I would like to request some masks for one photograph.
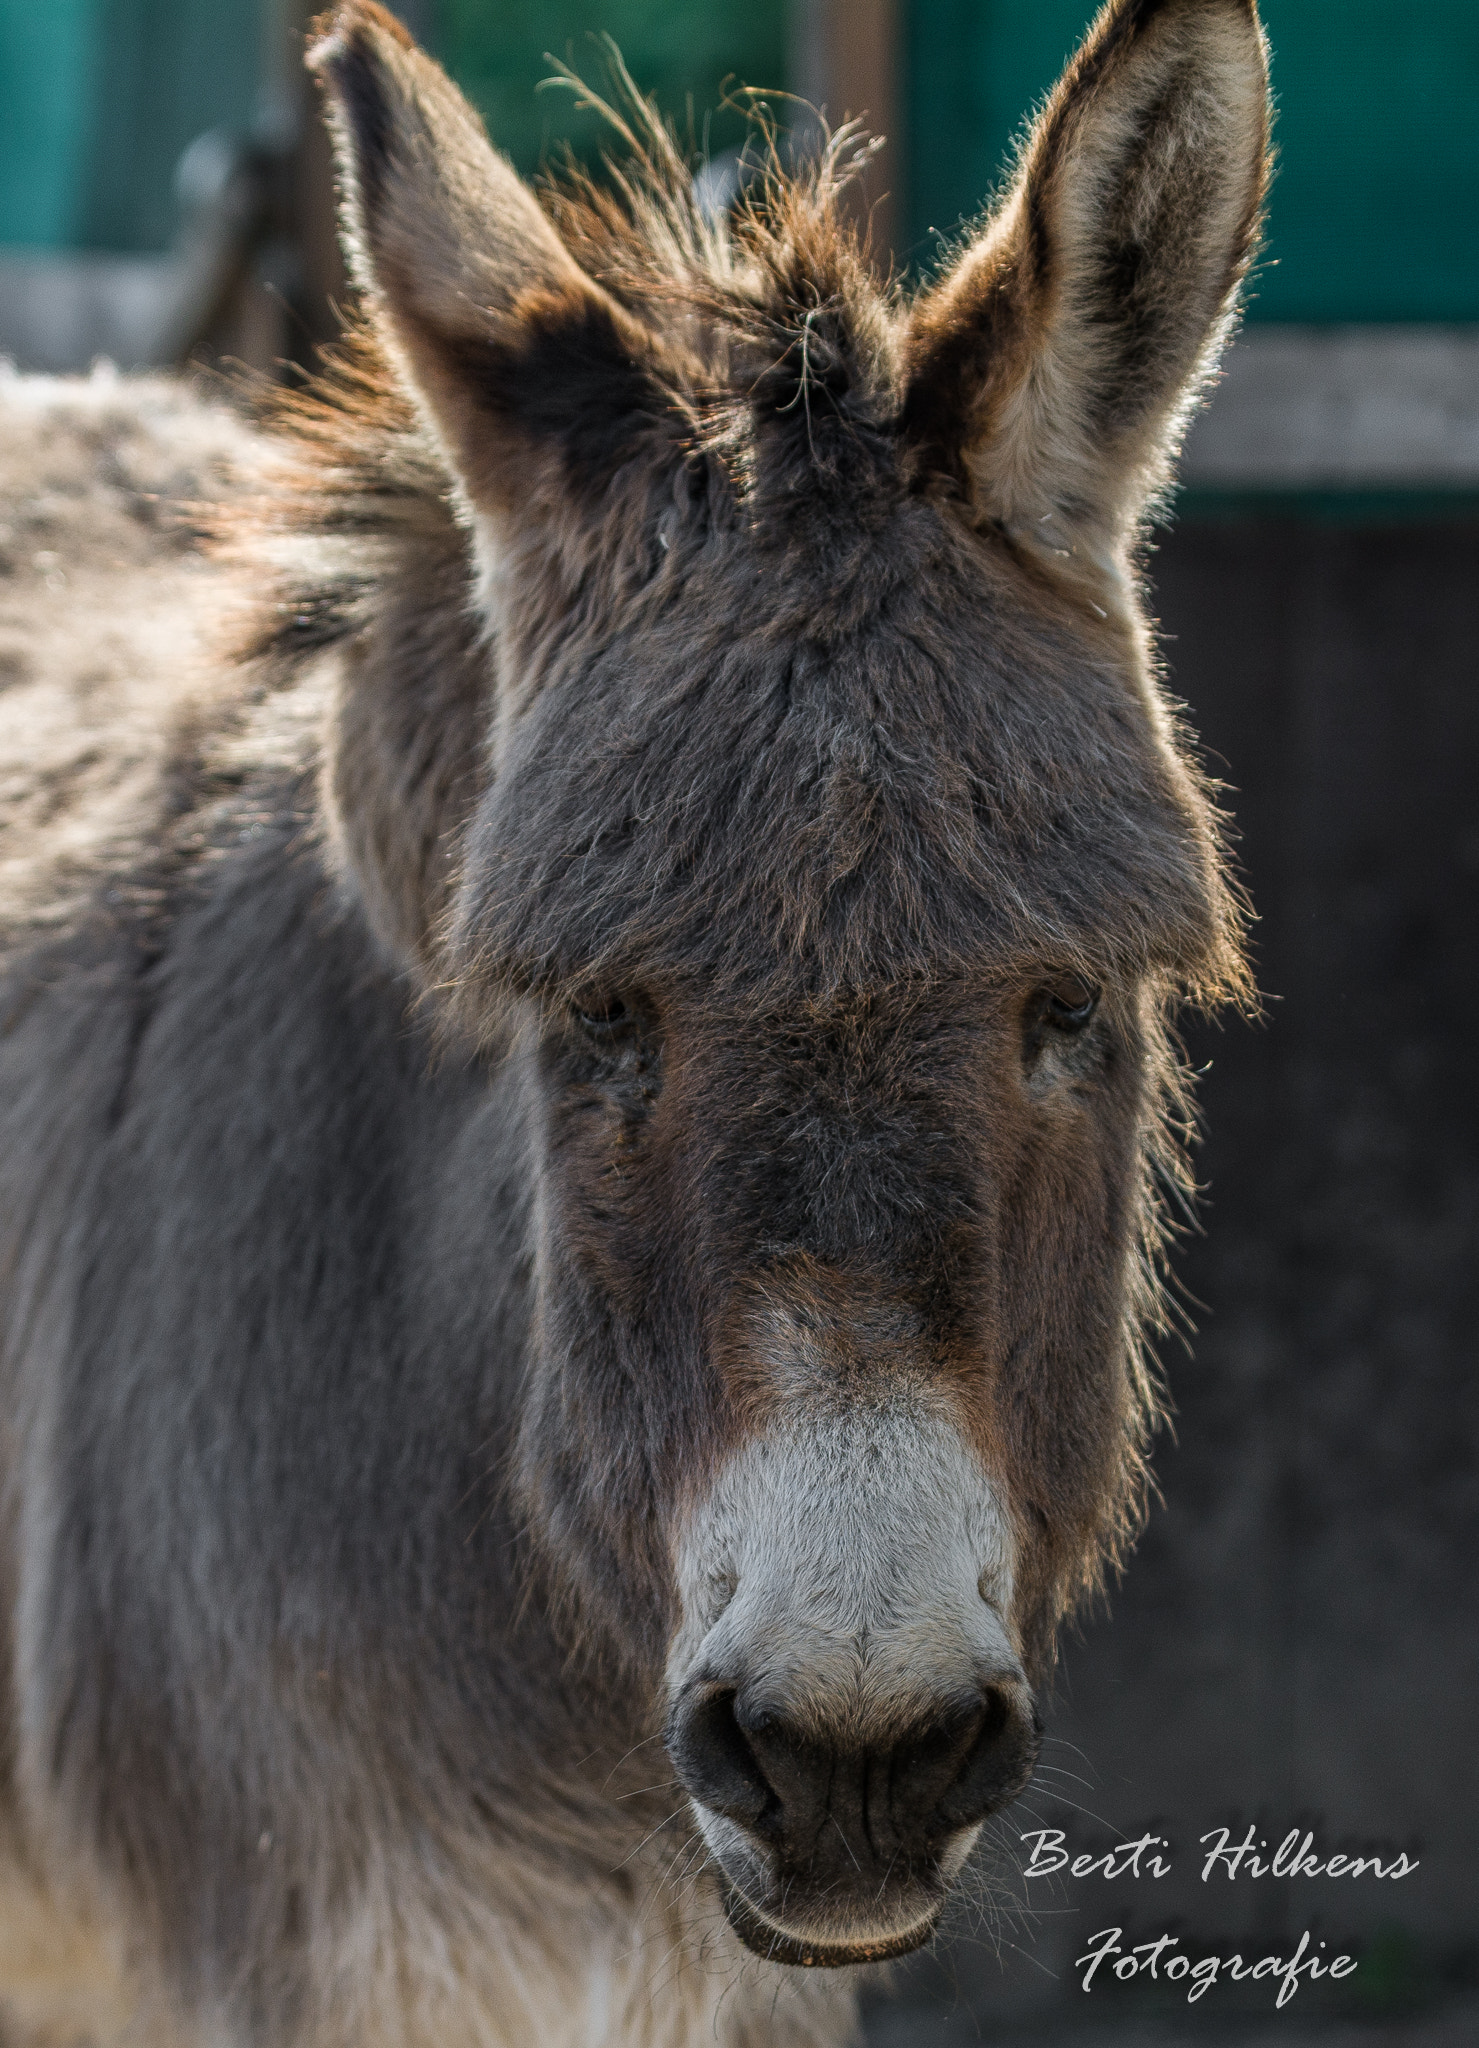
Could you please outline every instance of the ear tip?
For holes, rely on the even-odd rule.
[[[1259,0],[1117,0],[1112,11],[1134,17],[1136,27],[1144,27],[1159,16],[1178,13],[1238,15],[1257,21],[1259,13]]]
[[[1107,0],[1061,84],[1066,87],[1077,71],[1083,80],[1134,59],[1134,53],[1166,34],[1174,40],[1189,36],[1193,47],[1222,52],[1232,63],[1251,66],[1267,77],[1268,46],[1258,0]]]
[[[403,50],[415,50],[415,40],[403,24],[376,0],[341,0],[339,4],[318,15],[309,25],[305,63],[316,75],[330,72],[336,61],[355,50],[367,55],[377,41],[386,41]]]
[[[329,123],[347,193],[356,195],[367,217],[377,209],[389,171],[394,145],[394,104],[401,95],[396,58],[404,48],[415,49],[402,27],[370,0],[347,0],[313,26],[327,29],[309,48],[304,61],[326,94]],[[395,28],[394,40],[387,40],[385,24]]]
[[[1239,21],[1258,34],[1262,29],[1259,0],[1108,0],[1099,17],[1098,26],[1117,35],[1127,32],[1132,40],[1166,21],[1192,22],[1199,18],[1205,23],[1217,18],[1228,23]]]

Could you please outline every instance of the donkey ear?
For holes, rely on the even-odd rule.
[[[474,507],[487,512],[537,512],[542,482],[567,502],[570,484],[596,492],[635,434],[666,410],[644,330],[580,268],[510,164],[490,147],[480,120],[454,85],[387,11],[370,0],[345,0],[307,57],[324,86],[340,176],[344,236],[350,269],[403,376],[422,405]]]
[[[951,273],[916,305],[908,334],[905,428],[934,462],[967,481],[981,514],[1026,539],[1105,568],[1166,480],[1188,416],[1231,326],[1241,281],[1256,243],[1268,161],[1266,56],[1254,0],[1109,0],[1028,138],[1012,190]]]

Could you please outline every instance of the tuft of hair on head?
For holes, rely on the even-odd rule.
[[[898,291],[874,277],[865,241],[841,200],[872,147],[854,126],[838,130],[805,164],[785,170],[765,102],[754,102],[757,175],[723,216],[704,210],[687,156],[609,48],[615,91],[607,100],[569,72],[564,81],[604,117],[617,144],[598,179],[568,169],[543,181],[542,204],[489,143],[477,116],[436,64],[372,0],[353,0],[330,17],[308,60],[323,86],[336,147],[346,254],[370,325],[436,443],[472,518],[547,535],[569,534],[572,503],[606,503],[617,476],[699,455],[714,459],[740,493],[757,482],[756,446],[803,459],[822,476],[863,430],[890,435],[898,414]]]

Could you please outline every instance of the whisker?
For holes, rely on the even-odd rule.
[[[643,1847],[666,1827],[688,1810],[685,1804],[655,1825],[613,1869],[613,1875],[622,1870]]]

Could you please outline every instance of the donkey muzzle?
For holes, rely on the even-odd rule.
[[[907,1951],[927,1938],[985,1817],[1024,1788],[1036,1758],[1041,1729],[1009,1624],[1013,1563],[1009,1520],[980,1460],[945,1407],[916,1383],[866,1403],[801,1402],[733,1456],[683,1533],[677,1559],[684,1617],[669,1658],[668,1751],[725,1886],[729,1920],[750,1946],[778,1961],[844,1964]]]

